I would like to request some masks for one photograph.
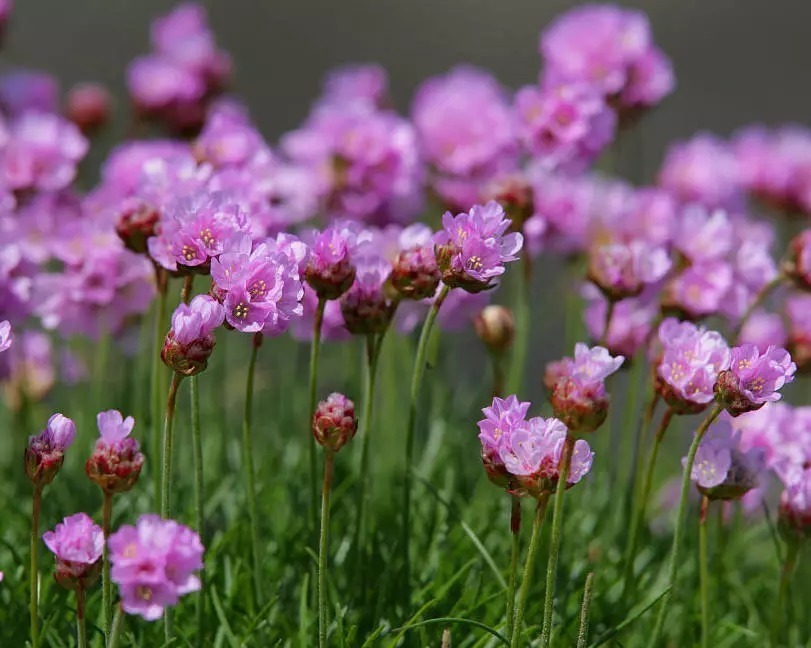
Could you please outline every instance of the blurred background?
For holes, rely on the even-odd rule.
[[[536,80],[540,64],[537,52],[538,32],[555,16],[578,3],[560,0],[412,0],[399,2],[388,0],[205,0],[219,44],[234,57],[237,94],[244,98],[263,133],[272,141],[302,121],[326,71],[343,63],[376,61],[389,70],[392,94],[400,111],[407,111],[414,89],[423,79],[464,61],[489,69],[507,86],[513,89]],[[677,90],[643,121],[635,147],[640,155],[631,174],[636,181],[653,177],[667,143],[704,129],[726,134],[747,123],[808,122],[811,111],[808,63],[811,58],[811,41],[807,37],[811,3],[798,0],[651,0],[617,3],[642,9],[650,16],[655,40],[674,62]],[[134,56],[147,52],[149,21],[179,3],[168,0],[16,0],[8,44],[0,58],[4,66],[18,65],[49,70],[62,80],[64,90],[76,81],[95,80],[110,86],[117,97],[124,97],[124,68]],[[126,126],[120,100],[117,127],[122,133]]]

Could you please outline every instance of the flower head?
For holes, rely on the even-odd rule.
[[[203,371],[216,343],[213,331],[223,323],[225,316],[223,307],[214,299],[207,295],[198,295],[191,300],[190,304],[180,304],[172,315],[171,328],[165,339],[161,355],[165,364],[181,375],[189,376]]]
[[[792,540],[797,538],[804,539],[811,537],[811,467],[795,474],[781,495],[779,513],[780,530],[784,535]]]
[[[789,248],[789,259],[785,265],[786,272],[797,284],[801,288],[811,291],[811,229],[807,229],[795,237],[791,242]]]
[[[392,286],[400,296],[407,299],[420,300],[434,297],[440,280],[440,276],[434,249],[431,230],[424,225],[416,224],[404,229],[399,236],[398,243],[399,250],[392,262],[392,268],[389,280]]]
[[[139,477],[144,461],[138,441],[129,437],[135,423],[134,417],[128,416],[125,420],[117,409],[98,413],[97,421],[100,434],[91,457],[87,461],[85,467],[88,477],[105,491],[109,493],[124,492],[131,489]]]
[[[385,290],[385,283],[391,271],[391,264],[380,257],[372,256],[359,258],[356,265],[357,269],[355,279],[351,287],[340,299],[341,310],[348,332],[358,335],[380,333],[385,330],[391,320],[392,312],[391,305]]]
[[[11,325],[8,320],[0,321],[0,353],[9,349],[13,342],[13,338]]]
[[[69,589],[86,588],[94,583],[99,574],[104,543],[104,535],[101,527],[95,524],[86,513],[79,513],[65,518],[51,531],[44,532],[42,539],[55,558],[55,579],[61,585]]]
[[[355,416],[354,403],[341,393],[332,393],[324,400],[319,403],[313,416],[313,434],[318,443],[333,452],[339,451],[356,433],[358,422]]]
[[[615,242],[599,245],[592,249],[589,256],[588,277],[610,300],[619,300],[639,295],[646,286],[657,282],[662,279],[672,266],[668,252],[662,247],[652,246],[643,240],[634,240],[629,243]]]
[[[122,609],[127,613],[140,615],[149,621],[162,617],[165,608],[176,605],[181,595],[200,590],[200,579],[196,574],[203,566],[203,546],[197,533],[173,520],[165,520],[156,515],[141,515],[135,526],[126,525],[110,536],[108,543],[112,565],[111,578],[120,588]]]
[[[789,349],[793,358],[801,371],[807,371],[811,366],[811,295],[796,295],[786,300],[786,313],[789,325]]]
[[[733,417],[761,407],[767,402],[775,401],[781,398],[779,391],[784,384],[792,381],[797,368],[790,355],[785,349],[770,346],[762,353],[755,345],[746,344],[732,348],[729,369],[720,373],[715,388],[716,397]]]
[[[474,327],[478,336],[493,354],[503,354],[512,344],[515,331],[515,323],[512,313],[508,308],[498,305],[488,305],[477,314],[474,320]]]
[[[48,484],[53,480],[63,463],[65,450],[73,443],[76,433],[75,422],[59,413],[50,416],[45,430],[34,436],[29,437],[28,445],[25,452],[25,466],[26,474],[35,486],[40,487]]]
[[[303,274],[305,280],[321,299],[332,300],[337,299],[351,287],[355,277],[356,269],[352,258],[358,248],[359,240],[357,228],[351,221],[338,221],[321,232],[312,232],[308,258]]]

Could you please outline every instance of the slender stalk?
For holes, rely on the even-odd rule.
[[[324,298],[319,297],[314,316],[313,335],[311,343],[311,351],[309,369],[309,405],[306,431],[309,442],[309,452],[311,495],[310,518],[313,524],[315,520],[315,512],[317,508],[317,469],[316,446],[312,431],[312,419],[317,403],[316,397],[317,393],[317,377],[321,337],[324,312],[326,302]]]
[[[165,278],[164,272],[156,268],[156,277],[158,289],[158,299],[156,307],[152,355],[151,376],[151,407],[152,429],[151,445],[152,451],[156,456],[161,442],[160,436],[161,400],[162,367],[161,352],[164,339],[166,325],[165,320],[167,301]],[[159,461],[153,461],[154,510],[159,510],[161,493],[161,466]]]
[[[256,491],[252,444],[252,417],[255,368],[259,349],[263,340],[261,332],[255,334],[252,339],[252,348],[247,373],[242,432],[243,430],[243,459],[246,478],[246,484],[251,541],[251,554],[254,589],[257,607],[261,607],[262,591],[262,575],[260,569],[258,534],[258,517],[256,501]]]
[[[449,287],[443,284],[425,320],[418,343],[412,377],[408,418],[406,436],[405,459],[405,475],[403,497],[403,524],[401,540],[404,554],[404,567],[407,585],[410,580],[410,516],[411,500],[414,435],[416,424],[417,403],[425,367],[427,349],[432,329],[441,306],[450,291]],[[408,584],[404,591],[409,592]]]
[[[521,503],[520,498],[516,496],[511,496],[511,506],[510,527],[512,542],[510,568],[508,584],[506,629],[507,631],[507,637],[511,639],[513,634],[515,609],[515,598],[517,582],[517,575],[520,550]]]
[[[580,622],[577,643],[577,648],[586,648],[588,640],[589,622],[589,610],[592,594],[594,576],[594,572],[589,572],[587,576],[584,588],[583,598],[581,607]]]
[[[76,590],[77,618],[77,648],[87,648],[87,643],[85,619],[85,593],[84,588],[80,587]]]
[[[507,383],[510,393],[516,393],[520,391],[524,378],[529,336],[531,324],[531,286],[532,272],[531,257],[526,253],[521,256],[523,269],[518,280],[518,289],[515,296],[514,311],[516,320],[515,331],[515,337],[508,379]]]
[[[321,518],[318,563],[318,612],[319,648],[327,648],[327,563],[329,520],[330,492],[334,462],[334,452],[326,447],[325,452],[324,474],[322,491]]]
[[[538,500],[532,531],[523,573],[520,593],[515,608],[513,619],[513,628],[510,643],[511,648],[518,648],[521,644],[521,639],[524,611],[530,588],[535,559],[537,554],[541,528],[549,502],[549,493],[544,493]]]
[[[370,334],[366,339],[366,357],[364,377],[364,396],[363,411],[359,422],[362,445],[360,468],[360,483],[357,506],[358,513],[357,532],[357,552],[359,557],[365,555],[366,531],[367,486],[369,478],[370,435],[375,389],[378,355],[374,335]]]
[[[789,543],[787,547],[787,551],[781,571],[780,581],[777,600],[774,609],[771,627],[771,646],[776,647],[780,645],[781,635],[781,631],[783,627],[784,611],[791,577],[795,570],[799,561],[800,543],[795,540]]]
[[[607,348],[610,327],[614,312],[616,303],[615,299],[608,299],[603,331],[600,340],[600,345]]]
[[[707,544],[707,515],[709,507],[709,499],[705,496],[702,498],[699,519],[699,561],[702,629],[701,636],[701,648],[709,648],[709,582],[708,567]]]
[[[170,504],[171,482],[173,438],[173,432],[176,398],[178,388],[183,376],[174,372],[167,396],[163,441],[162,472],[161,497],[161,515],[164,519],[168,519],[170,514]],[[164,615],[164,626],[165,638],[167,642],[173,638],[173,622],[171,609],[167,608]]]
[[[36,484],[33,491],[32,508],[32,521],[30,543],[30,570],[29,574],[30,596],[29,602],[30,624],[30,635],[32,648],[39,648],[38,600],[38,562],[39,524],[42,496],[42,487]]]
[[[686,516],[688,495],[690,486],[690,478],[697,451],[702,438],[713,421],[719,416],[723,409],[721,405],[715,405],[701,424],[697,430],[689,450],[683,473],[680,499],[669,565],[668,582],[668,590],[661,602],[652,638],[648,645],[652,648],[658,647],[673,594],[680,564],[680,556],[682,541],[682,530]]]
[[[181,290],[180,298],[183,303],[188,304],[191,298],[192,287],[194,280],[194,275],[190,274],[184,278],[184,282],[183,286]]]
[[[106,647],[107,648],[117,648],[123,626],[123,612],[120,603],[116,608],[110,639]]]
[[[550,645],[553,607],[555,594],[555,584],[562,528],[564,494],[570,469],[575,440],[573,436],[567,435],[559,464],[557,488],[555,495],[555,505],[546,579],[546,585],[541,646],[545,647]]]
[[[504,354],[500,352],[495,353],[491,353],[493,380],[493,388],[492,392],[494,397],[497,396],[501,397],[504,393],[505,383],[504,360]]]
[[[205,540],[203,532],[204,481],[203,476],[203,453],[199,406],[198,376],[194,375],[190,380],[190,392],[191,420],[193,443],[194,480],[195,500],[195,527],[205,547]],[[198,647],[202,645],[203,637],[205,593],[205,577],[202,571],[200,576],[201,584],[200,588],[196,595],[195,606],[197,626],[197,630],[195,643]]]
[[[103,609],[104,627],[105,639],[109,642],[112,623],[112,585],[110,575],[110,563],[107,542],[111,529],[112,510],[113,494],[105,490],[103,495],[102,525],[104,540],[102,563],[102,581]]]
[[[778,285],[783,281],[784,277],[781,273],[779,273],[759,291],[742,316],[734,329],[733,340],[737,340],[741,332],[748,320],[754,312],[765,300]]]
[[[625,558],[625,566],[623,592],[623,598],[629,596],[634,586],[634,562],[638,545],[640,529],[645,519],[647,507],[651,491],[654,471],[662,441],[674,414],[672,409],[668,408],[663,415],[656,433],[653,445],[650,452],[644,477],[641,494],[634,508],[628,540],[628,546]]]

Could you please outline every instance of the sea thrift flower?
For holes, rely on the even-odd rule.
[[[733,273],[731,267],[724,261],[716,261],[689,266],[670,280],[665,288],[662,298],[662,304],[665,311],[674,312],[685,318],[698,319],[719,312],[733,284]]]
[[[671,408],[680,413],[696,413],[702,411],[713,398],[713,388],[719,373],[729,367],[730,357],[729,347],[723,337],[715,331],[708,331],[689,322],[680,322],[673,318],[666,318],[659,327],[658,338],[662,348],[662,352],[657,364],[656,375],[656,388]]]
[[[197,533],[173,520],[165,520],[154,514],[140,516],[135,526],[126,525],[110,536],[108,543],[112,565],[111,578],[120,588],[122,610],[130,614],[137,614],[150,621],[160,618],[166,607],[175,606],[182,595],[199,590],[201,585],[199,577],[194,573],[203,568],[203,546]]]
[[[546,385],[552,386],[551,401],[556,417],[560,419],[572,433],[580,434],[592,432],[602,425],[607,415],[610,399],[606,392],[604,382],[607,377],[617,371],[624,361],[624,356],[612,357],[606,348],[598,346],[591,348],[579,342],[575,347],[574,358],[566,357],[547,368]]]
[[[740,332],[737,340],[742,344],[751,344],[757,347],[760,352],[764,352],[768,346],[785,347],[788,341],[787,333],[781,317],[775,313],[770,313],[763,310],[756,310],[748,318]]]
[[[172,315],[171,328],[166,337],[161,353],[162,360],[179,375],[190,376],[199,373],[207,368],[207,361],[213,350],[216,340],[213,331],[223,323],[225,316],[223,307],[209,295],[198,295],[191,300],[190,304],[180,304]]]
[[[356,252],[359,240],[356,230],[350,222],[338,221],[321,232],[313,232],[306,265],[303,274],[305,280],[321,299],[333,300],[338,298],[349,289],[355,279],[356,269],[351,256]]]
[[[14,70],[0,76],[0,107],[9,118],[13,119],[27,112],[54,114],[58,112],[60,91],[57,79],[50,74],[36,70]]]
[[[413,225],[404,229],[400,235],[398,242],[400,250],[393,259],[391,273],[389,279],[392,286],[400,296],[407,299],[418,300],[426,299],[434,296],[440,280],[440,276],[433,245],[431,230],[424,225]]]
[[[443,216],[443,229],[434,236],[437,262],[444,283],[451,287],[460,287],[469,292],[480,292],[493,287],[501,274],[505,271],[504,264],[516,260],[523,243],[522,235],[516,232],[505,234],[511,223],[505,216],[503,208],[494,200],[483,206],[475,204],[468,213],[461,213],[454,216],[448,211]]]
[[[350,288],[340,299],[341,310],[348,332],[357,335],[363,335],[379,333],[385,330],[391,319],[392,312],[391,305],[387,297],[384,285],[391,271],[391,265],[386,261],[378,257],[358,258],[356,265],[357,270],[354,282]]]
[[[508,308],[498,305],[488,305],[478,313],[474,320],[474,327],[478,336],[493,354],[503,354],[512,344],[515,332],[515,323],[512,313]]]
[[[64,453],[74,440],[76,432],[75,422],[61,414],[57,413],[50,416],[45,430],[34,436],[29,437],[28,445],[25,452],[25,469],[27,477],[36,487],[40,488],[52,482],[64,462]]]
[[[493,483],[501,487],[510,488],[514,481],[499,454],[503,439],[510,437],[515,430],[526,422],[525,417],[530,406],[529,402],[520,402],[514,394],[504,399],[495,396],[490,407],[482,408],[484,418],[477,423],[480,431],[478,437],[481,443],[481,455],[483,464],[488,477]]]
[[[765,454],[762,449],[754,448],[744,451],[741,447],[741,433],[733,429],[728,421],[720,420],[710,427],[699,445],[691,473],[691,477],[700,492],[711,500],[734,500],[740,498],[759,485],[758,475],[764,470]]]
[[[792,358],[797,364],[800,371],[807,371],[811,366],[811,295],[795,295],[786,300],[786,312],[789,325],[789,340],[788,345]]]
[[[792,240],[789,247],[789,258],[785,264],[785,271],[788,276],[794,280],[799,287],[811,291],[811,229],[806,229]]]
[[[329,72],[323,84],[323,93],[318,105],[334,105],[338,106],[361,105],[373,108],[382,108],[389,104],[388,93],[388,77],[385,69],[377,64],[359,64],[342,67]]]
[[[637,297],[624,299],[615,303],[605,341],[607,347],[612,355],[621,355],[631,358],[648,341],[655,320],[659,312],[658,293],[655,288],[650,288]],[[584,295],[589,300],[583,315],[589,335],[596,340],[602,339],[605,331],[608,302],[595,286],[587,284],[584,289]]]
[[[110,112],[110,95],[105,87],[96,83],[82,83],[71,87],[67,97],[66,114],[71,121],[78,126],[81,131],[86,133],[96,130],[107,122]]]
[[[794,476],[781,495],[779,511],[779,521],[781,531],[790,538],[811,539],[811,468],[807,468]]]
[[[148,251],[148,239],[156,235],[160,214],[156,208],[148,203],[136,197],[123,199],[119,207],[118,216],[115,228],[117,234],[124,244],[126,248],[136,253],[143,254]]]
[[[118,410],[110,410],[97,414],[97,420],[100,436],[95,445],[93,453],[86,463],[85,469],[88,477],[107,493],[115,493],[128,491],[134,486],[140,474],[144,461],[138,441],[129,437],[136,420],[129,415],[125,420]]]
[[[769,346],[762,354],[755,345],[747,344],[732,348],[729,369],[719,373],[715,389],[716,398],[733,417],[760,408],[767,402],[777,401],[781,398],[779,391],[783,385],[792,381],[797,368],[790,355],[785,349]]]
[[[44,532],[42,538],[48,549],[55,554],[55,580],[66,589],[85,589],[93,584],[100,573],[104,539],[102,528],[94,523],[86,513],[78,513],[66,518],[51,531]]]
[[[5,320],[0,322],[0,352],[4,352],[10,348],[13,342],[12,329],[9,320]]]
[[[530,155],[539,158],[542,165],[549,168],[570,171],[582,171],[607,147],[614,138],[616,127],[616,116],[596,87],[586,84],[568,84],[542,88],[531,86],[520,89],[515,98],[515,108],[518,117],[521,138]]]
[[[319,402],[313,417],[313,434],[318,443],[332,452],[337,452],[350,440],[354,437],[357,430],[358,421],[355,416],[354,403],[341,393],[331,393],[327,399]]]
[[[652,246],[642,240],[634,240],[629,243],[617,242],[602,244],[592,249],[589,255],[588,277],[604,294],[608,299],[616,301],[640,294],[646,285],[652,284],[662,279],[672,266],[670,258],[665,248]]]

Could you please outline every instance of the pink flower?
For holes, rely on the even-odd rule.
[[[339,106],[357,105],[358,104],[374,108],[381,108],[388,105],[388,81],[387,74],[384,68],[376,64],[358,64],[338,68],[329,72],[323,84],[323,93],[318,105],[329,104]]]
[[[4,352],[10,348],[13,342],[13,338],[11,325],[8,320],[0,321],[0,352]]]
[[[801,538],[807,538],[811,536],[811,468],[808,468],[795,476],[793,480],[787,485],[780,498],[780,518],[783,528],[796,534]]]
[[[98,413],[97,420],[100,436],[96,442],[93,453],[86,463],[85,468],[87,476],[107,493],[127,492],[134,486],[140,474],[144,461],[138,441],[129,437],[135,423],[134,417],[128,416],[125,420],[117,409]]]
[[[216,343],[213,331],[223,323],[225,316],[224,309],[218,302],[208,295],[199,295],[192,299],[190,304],[180,304],[172,315],[172,326],[166,337],[161,354],[163,361],[176,372],[185,375],[193,375],[206,369],[208,359]]]
[[[646,285],[654,284],[663,278],[671,268],[671,260],[666,248],[653,246],[642,240],[633,240],[629,242],[611,242],[599,245],[591,249],[589,256],[588,277],[608,298],[616,301],[639,295]]]
[[[122,609],[127,613],[140,615],[149,621],[162,617],[165,608],[176,605],[181,595],[200,590],[200,580],[196,574],[203,566],[203,546],[196,532],[172,520],[163,520],[158,515],[141,515],[135,526],[126,525],[110,536],[108,543],[112,565],[111,578],[120,588]]]
[[[49,550],[54,553],[56,562],[55,579],[63,586],[70,589],[85,588],[92,584],[98,576],[101,566],[100,560],[102,555],[104,543],[104,535],[101,527],[95,524],[86,513],[78,513],[66,518],[51,531],[44,532],[42,538]]]
[[[354,403],[344,395],[339,393],[332,393],[324,400],[319,403],[313,416],[312,426],[315,439],[321,445],[333,452],[337,452],[350,440],[354,437],[357,430],[358,421],[355,415]]]
[[[803,289],[811,291],[811,229],[806,229],[795,237],[791,242],[789,248],[789,259],[786,265],[787,274]]]
[[[328,300],[335,300],[348,290],[354,281],[356,270],[352,259],[366,235],[359,232],[356,224],[352,221],[337,221],[321,232],[314,231],[308,235],[309,253],[303,273],[304,279],[320,298]]]
[[[769,346],[761,353],[755,345],[745,344],[732,349],[729,369],[720,373],[715,388],[716,396],[732,416],[737,416],[745,412],[760,408],[767,402],[778,401],[781,397],[779,391],[783,385],[792,381],[797,368],[790,355],[785,349]]]
[[[775,313],[770,313],[763,310],[756,310],[748,318],[740,332],[738,339],[741,344],[751,344],[757,347],[761,353],[769,346],[782,347],[786,346],[788,339],[787,333],[781,317]]]
[[[64,453],[73,442],[76,434],[75,422],[59,413],[50,416],[45,430],[34,436],[29,437],[28,444],[25,453],[25,466],[26,474],[35,486],[41,487],[50,483],[54,478],[61,467],[64,460]]]
[[[793,358],[801,370],[807,370],[811,365],[811,295],[796,295],[787,299],[785,307],[789,326],[789,349]]]
[[[633,357],[649,338],[655,320],[659,312],[658,292],[653,288],[647,290],[637,297],[623,299],[615,304],[608,330],[607,347],[612,354]],[[607,301],[592,284],[588,284],[583,291],[588,301],[584,314],[585,323],[590,336],[596,340],[601,338],[604,332],[607,309]]]

